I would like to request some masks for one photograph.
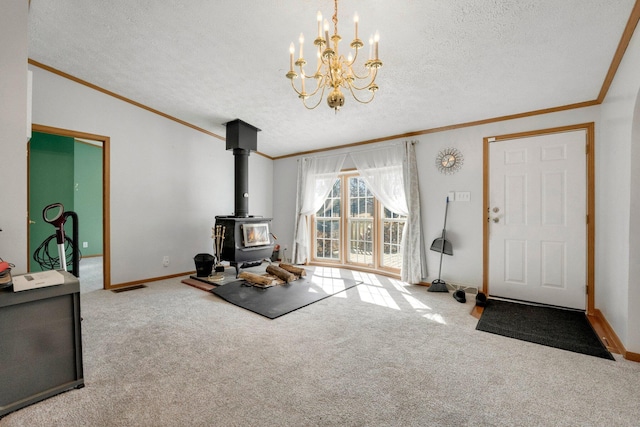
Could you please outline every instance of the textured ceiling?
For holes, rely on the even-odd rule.
[[[353,11],[360,15],[359,34],[363,40],[378,29],[380,34],[380,59],[385,63],[378,76],[379,90],[372,104],[358,104],[345,93],[345,106],[336,114],[324,102],[315,110],[304,109],[285,76],[289,66],[288,47],[304,31],[308,57],[316,27],[316,13],[319,9],[326,18],[333,14],[333,1],[327,0],[110,0],[32,0],[29,17],[29,58],[224,137],[224,123],[239,118],[263,130],[258,137],[258,151],[274,157],[283,155],[587,101],[596,100],[634,4],[633,0],[342,0],[339,5],[339,32],[343,37],[343,51],[353,37]]]

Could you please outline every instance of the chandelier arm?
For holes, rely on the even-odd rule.
[[[362,90],[366,89],[370,86],[375,83],[375,80],[377,76],[377,68],[373,68],[373,73],[370,71],[368,76],[366,76],[360,77],[354,74],[355,77],[359,80],[363,80],[369,78],[370,78],[369,82],[365,85],[361,87],[358,86],[354,84],[350,85],[355,89],[359,91]]]
[[[304,107],[310,110],[315,109],[321,102],[324,97],[324,92],[326,87],[324,84],[322,87],[322,92],[320,96],[318,98],[318,102],[314,105],[311,107],[308,106],[306,102],[306,98],[302,98]]]
[[[328,56],[325,60],[325,56],[321,45],[318,47],[320,54],[320,62],[318,65],[318,70],[324,65],[325,65],[329,64],[329,60]],[[329,48],[329,47],[330,46],[326,47]]]
[[[356,63],[358,56],[359,48],[358,49],[357,47],[353,48],[354,53],[355,51],[352,61],[347,63],[347,64],[350,68],[352,66]]]
[[[354,92],[352,87],[349,84],[349,89],[354,99],[358,102],[363,104],[367,104],[374,100],[375,94],[375,92],[371,92],[371,94],[372,94],[370,99],[365,101],[361,100],[357,97],[355,92]]]
[[[364,80],[369,79],[373,76],[370,68],[368,72],[366,75],[359,75],[355,72],[354,72],[352,68],[351,69],[352,73],[354,77],[358,80]],[[372,80],[376,79],[375,78],[375,76],[374,76]]]
[[[359,80],[363,80],[366,79],[371,78],[371,83],[376,79],[377,73],[379,67],[369,67],[365,66],[368,70],[367,74],[361,76],[356,73],[352,71],[353,75]]]
[[[301,79],[317,79],[315,90],[310,94],[306,94],[306,97],[311,97],[315,95],[319,90],[321,85],[321,81],[325,78],[324,76],[319,79],[314,76],[318,75],[308,76],[304,71],[302,63],[299,67],[300,75]],[[295,86],[293,77],[290,81],[294,90],[299,97],[303,97],[303,92],[299,91]]]
[[[354,83],[347,85],[351,88],[359,92],[364,90],[368,90],[368,89],[371,85],[375,83],[375,81],[373,78],[372,80],[368,82],[369,83],[361,87],[357,86]]]
[[[319,74],[321,70],[323,65],[324,65],[324,61],[322,60],[322,56],[321,56],[315,71],[314,75],[318,75]]]
[[[290,79],[293,90],[295,91],[298,96],[301,96],[302,94],[295,86],[293,77],[292,79]]]
[[[320,89],[320,88],[325,86],[323,82],[323,81],[325,78],[324,76],[319,79],[316,79],[316,87],[314,91],[310,94],[307,95],[307,97],[313,97]],[[315,78],[312,76],[305,77],[309,79]]]

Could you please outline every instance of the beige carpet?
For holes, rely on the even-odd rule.
[[[25,426],[539,426],[634,426],[640,419],[640,364],[620,359],[611,361],[476,331],[477,320],[469,315],[473,299],[462,305],[445,293],[429,293],[425,287],[409,286],[387,278],[342,271],[347,276],[366,283],[272,321],[237,307],[211,294],[180,283],[181,278],[148,284],[147,288],[120,293],[99,290],[82,295],[85,388],[70,391],[10,414],[0,421],[0,427]]]

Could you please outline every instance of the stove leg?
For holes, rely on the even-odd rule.
[[[236,277],[235,275],[236,279],[237,279],[239,275],[239,268],[240,270],[238,263],[234,262],[230,262],[231,266],[235,267],[236,273]]]

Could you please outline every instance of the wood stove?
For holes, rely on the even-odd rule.
[[[230,216],[216,216],[216,225],[224,227],[224,238],[222,246],[221,257],[217,262],[228,261],[236,270],[236,276],[241,268],[260,265],[264,260],[270,260],[275,245],[270,230],[271,219],[248,214],[248,158],[251,151],[257,150],[257,132],[261,130],[241,120],[237,119],[227,123],[226,150],[233,150],[235,170],[234,175],[234,214]]]

